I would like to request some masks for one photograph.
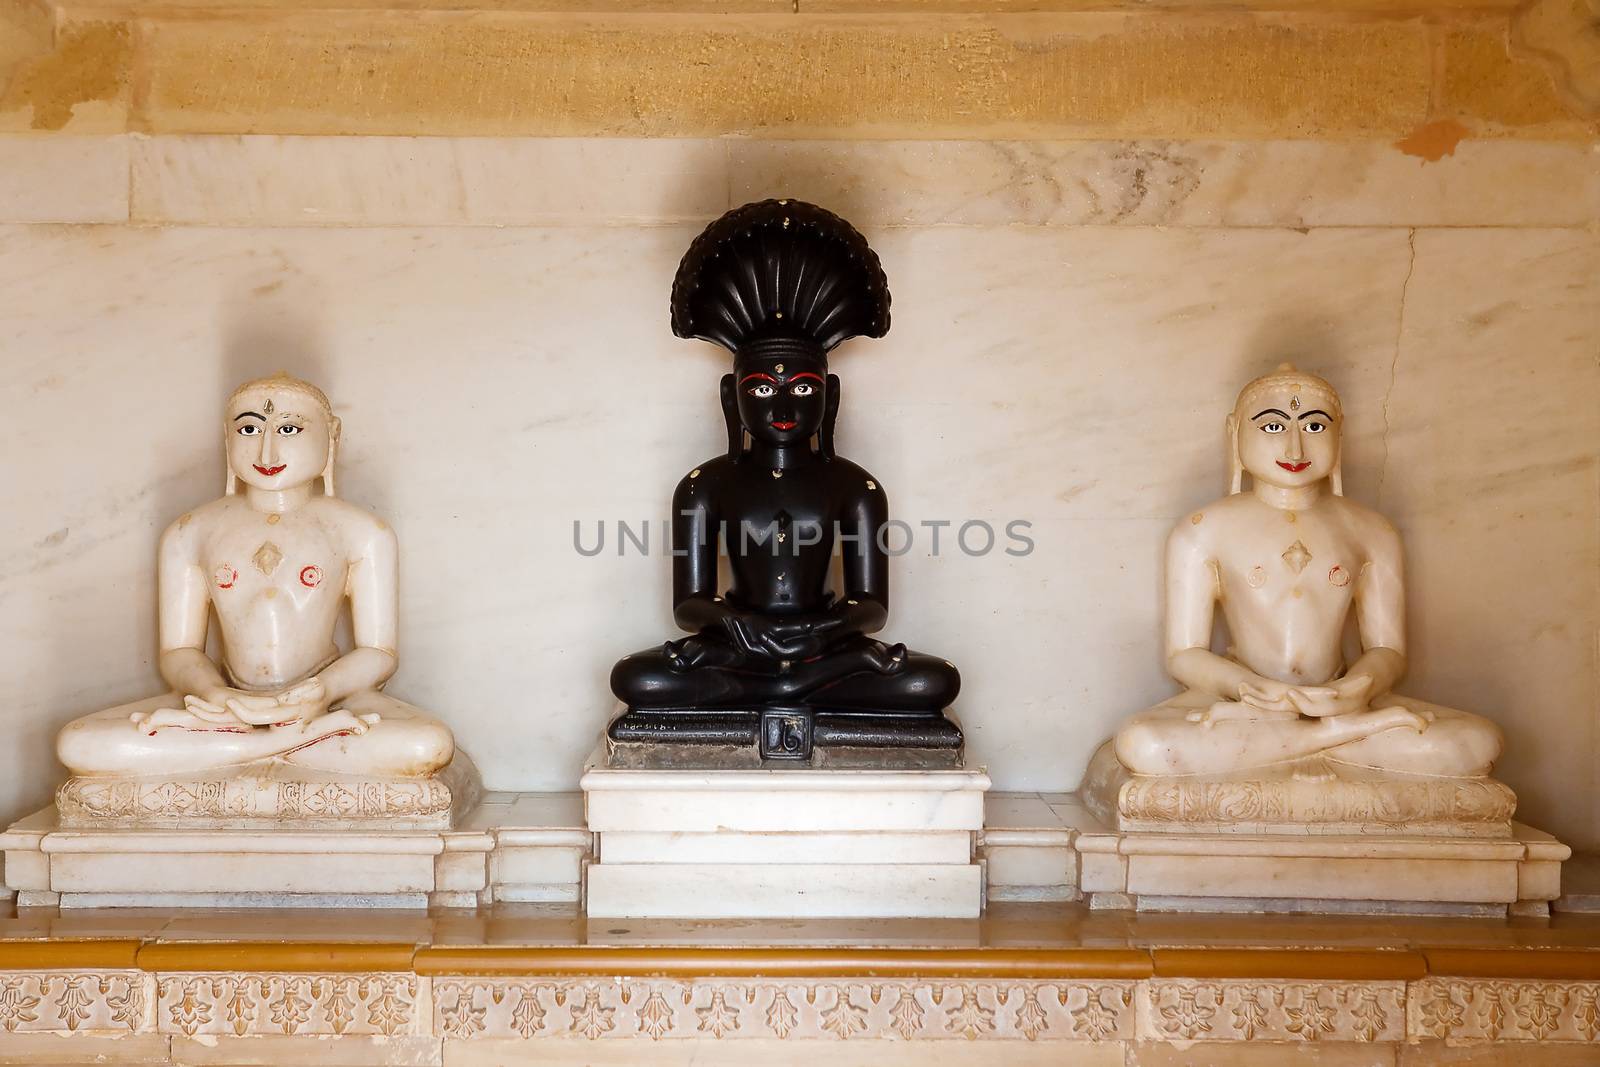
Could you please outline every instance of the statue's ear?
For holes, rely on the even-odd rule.
[[[223,447],[225,480],[224,485],[224,495],[230,496],[238,494],[239,489],[239,480],[232,468],[228,452],[228,432],[225,428]]]
[[[1239,420],[1236,414],[1230,414],[1226,420],[1226,431],[1228,443],[1230,474],[1230,494],[1241,493],[1244,469],[1241,461],[1238,437]]]
[[[1344,496],[1342,477],[1342,434],[1341,432],[1336,458],[1329,478],[1331,491],[1336,496]]]
[[[723,376],[720,383],[720,394],[727,432],[727,454],[731,459],[738,460],[743,454],[743,428],[738,414],[735,376],[730,373]]]
[[[335,477],[334,473],[342,426],[341,420],[335,417],[330,421],[329,432],[329,445],[325,468],[322,474],[325,496],[331,497],[335,495]]]
[[[826,459],[835,458],[834,431],[840,403],[840,379],[836,374],[828,373],[826,381],[826,387],[824,416],[818,434],[818,452]]]

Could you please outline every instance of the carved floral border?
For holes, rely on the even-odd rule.
[[[73,777],[59,787],[56,806],[68,821],[78,818],[131,820],[178,817],[299,819],[416,818],[449,814],[451,803],[449,787],[437,779],[406,781],[332,782],[268,781],[246,778],[154,782],[135,779],[104,779]]]
[[[1141,1035],[1146,1039],[1173,1041],[1282,1041],[1397,1042],[1406,1040],[1407,992],[1404,982],[1231,981],[1153,980],[1140,986]]]
[[[448,1039],[507,1038],[641,1038],[892,1039],[1122,1040],[1134,1037],[1133,982],[940,981],[778,980],[639,980],[439,979],[433,984],[436,1033]]]
[[[210,973],[160,976],[156,1030],[191,1037],[198,1035],[282,1035],[286,1036],[409,1035],[423,1033],[419,1003],[419,977],[407,973],[311,974]]]
[[[1414,1038],[1453,1041],[1529,1041],[1545,1043],[1554,1041],[1595,1043],[1600,1036],[1600,983],[1551,981],[1431,978],[1412,984],[1409,1000],[1409,1030]]]
[[[1218,1042],[1556,1042],[1600,1044],[1600,982],[1434,977],[1414,982],[1149,979],[1145,981],[745,979],[422,978],[412,973],[150,973],[133,970],[0,971],[0,1035],[156,1032],[186,1036],[429,1036],[447,1040],[508,1039],[726,1039],[1110,1041]]]
[[[72,1033],[88,1031],[135,1032],[153,1030],[154,976],[131,970],[100,972],[49,971],[34,973],[0,972],[0,1035],[33,1032]]]

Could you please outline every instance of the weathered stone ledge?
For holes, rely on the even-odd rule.
[[[765,7],[649,9],[532,10],[503,6],[417,10],[408,4],[312,9],[298,2],[240,6],[68,7],[43,14],[35,0],[8,0],[0,10],[0,130],[68,130],[74,132],[369,134],[540,136],[935,138],[1226,138],[1417,139],[1422,148],[1467,136],[1590,139],[1595,132],[1586,37],[1551,45],[1547,19],[1513,40],[1513,15],[1488,2],[1410,6],[1374,0],[1319,10],[1116,6],[1109,10],[852,6],[773,13]]]

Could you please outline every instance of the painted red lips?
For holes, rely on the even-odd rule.
[[[1295,464],[1290,463],[1283,461],[1277,461],[1278,465],[1285,470],[1296,473],[1302,472],[1311,465],[1309,461],[1305,461]]]
[[[281,473],[286,469],[286,465],[279,465],[271,467],[267,467],[257,464],[252,465],[256,471],[262,475],[270,477]]]
[[[786,431],[794,429],[798,424],[794,421],[774,421],[769,424],[775,429],[781,431]]]

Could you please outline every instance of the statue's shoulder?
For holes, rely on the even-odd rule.
[[[1399,542],[1400,536],[1396,527],[1381,513],[1347,497],[1331,497],[1329,502],[1337,511],[1346,527],[1354,531],[1363,541],[1383,545]]]
[[[1227,530],[1234,527],[1249,510],[1253,498],[1248,494],[1232,494],[1218,499],[1185,514],[1174,526],[1168,537],[1173,543],[1206,543],[1219,530]]]
[[[681,478],[675,490],[674,501],[681,503],[707,499],[717,486],[723,484],[732,477],[734,461],[725,455],[718,455],[694,467]]]
[[[358,505],[337,497],[315,496],[305,506],[311,514],[342,529],[364,534],[374,532],[386,532],[391,529],[379,516]]]
[[[883,493],[882,484],[869,472],[858,464],[842,457],[836,457],[830,461],[834,478],[847,487],[866,493]]]
[[[234,512],[241,502],[235,496],[223,496],[185,512],[170,523],[163,534],[163,543],[174,543],[190,537],[202,536],[219,522]]]

